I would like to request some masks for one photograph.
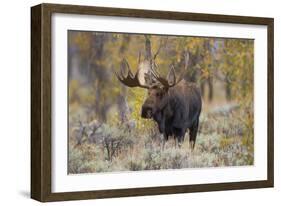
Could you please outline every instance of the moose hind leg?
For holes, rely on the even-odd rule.
[[[195,146],[196,138],[198,130],[199,120],[198,118],[196,122],[194,122],[194,123],[190,129],[190,138],[189,140],[191,149],[193,150]]]

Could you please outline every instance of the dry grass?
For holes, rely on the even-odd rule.
[[[100,134],[105,134],[99,136],[100,141],[93,143],[87,139],[87,135],[85,133],[83,143],[77,145],[77,138],[71,134],[69,141],[69,163],[68,165],[69,173],[86,173],[101,172],[124,171],[151,170],[188,168],[216,167],[233,166],[252,165],[254,160],[253,141],[253,117],[249,114],[245,116],[245,112],[234,106],[228,105],[226,108],[222,107],[204,112],[201,116],[200,123],[200,130],[198,134],[195,150],[191,151],[189,147],[188,134],[186,134],[185,140],[181,148],[176,147],[173,138],[166,143],[164,151],[161,148],[161,142],[158,134],[153,134],[146,131],[134,129],[130,132],[126,131],[126,127],[118,126],[113,127],[105,124],[98,130]],[[104,137],[109,137],[109,142],[110,148],[107,148]],[[108,150],[114,150],[113,155],[109,155]],[[119,144],[115,143],[119,141]]]

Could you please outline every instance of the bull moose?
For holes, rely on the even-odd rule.
[[[123,69],[125,65],[127,75],[122,69],[116,75],[120,82],[128,87],[140,87],[148,90],[148,95],[142,106],[141,113],[142,118],[152,119],[158,123],[159,132],[164,136],[163,147],[169,137],[174,137],[178,144],[180,146],[184,139],[185,134],[189,128],[190,146],[194,150],[199,123],[199,118],[201,111],[202,103],[200,91],[195,83],[188,82],[183,78],[188,65],[189,56],[186,52],[183,73],[177,79],[176,76],[174,66],[171,66],[168,74],[166,78],[163,78],[157,71],[157,65],[147,60],[138,64],[137,72],[133,74],[127,61],[123,58]],[[148,85],[146,80],[148,73],[151,80]]]

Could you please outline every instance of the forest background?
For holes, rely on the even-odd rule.
[[[171,169],[203,167],[252,165],[254,160],[253,106],[254,40],[246,39],[213,38],[178,36],[170,36],[74,31],[69,31],[68,36],[69,111],[69,144],[68,173],[82,173],[139,170]],[[115,76],[114,71],[119,71],[122,59],[126,58],[133,72],[137,71],[139,58],[155,58],[159,69],[159,73],[166,75],[171,64],[175,66],[176,74],[181,73],[184,66],[184,54],[187,50],[189,54],[189,62],[187,71],[184,78],[188,81],[197,83],[201,90],[203,101],[203,109],[200,119],[200,127],[195,150],[191,152],[186,140],[181,148],[174,147],[172,140],[164,152],[160,147],[160,136],[155,123],[151,120],[145,120],[140,117],[141,106],[146,97],[146,90],[139,88],[129,88],[121,84]]]

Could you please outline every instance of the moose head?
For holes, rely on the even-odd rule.
[[[189,56],[186,51],[185,55],[184,69],[177,79],[175,72],[175,68],[171,64],[168,74],[166,78],[162,77],[158,72],[158,68],[157,64],[153,61],[145,60],[141,62],[139,61],[137,70],[135,74],[133,74],[128,63],[126,59],[123,59],[120,71],[115,73],[119,81],[123,84],[128,87],[138,87],[142,88],[147,89],[147,97],[142,106],[141,115],[142,118],[154,118],[157,122],[157,119],[161,119],[163,114],[162,114],[157,111],[162,111],[162,108],[165,107],[167,100],[169,96],[169,90],[180,82],[183,78],[187,68],[188,64]]]

